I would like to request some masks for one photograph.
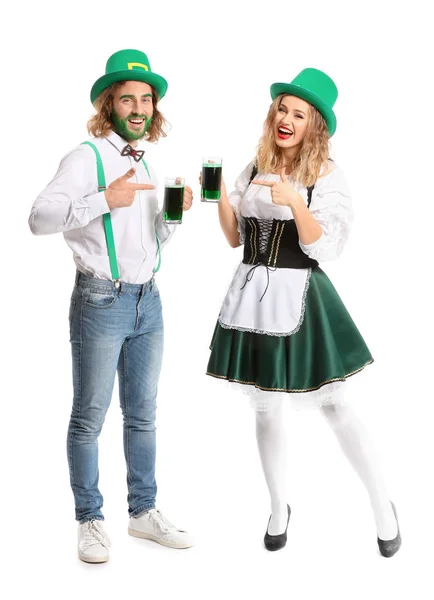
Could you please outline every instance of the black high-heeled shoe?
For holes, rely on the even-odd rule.
[[[288,513],[287,523],[285,531],[281,534],[275,535],[270,535],[268,532],[268,528],[271,518],[271,514],[268,522],[267,529],[266,533],[264,537],[264,542],[266,549],[270,551],[274,551],[278,550],[282,548],[286,545],[287,539],[287,530],[291,512],[289,505],[287,505]]]
[[[402,542],[396,510],[395,506],[393,502],[391,502],[394,514],[397,522],[398,530],[397,536],[391,540],[382,540],[377,537],[377,540],[380,552],[384,557],[392,557],[400,549]]]

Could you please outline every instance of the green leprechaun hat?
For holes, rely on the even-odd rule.
[[[91,90],[90,98],[93,104],[102,91],[112,84],[117,82],[126,81],[141,81],[149,84],[155,89],[160,100],[165,95],[168,85],[167,81],[163,77],[152,72],[148,58],[146,54],[140,51],[132,49],[126,49],[114,53],[108,60],[106,64],[106,73],[95,82]]]
[[[273,100],[281,94],[286,94],[298,97],[308,102],[316,108],[325,119],[330,135],[330,137],[335,133],[337,124],[336,117],[332,109],[338,96],[338,91],[336,86],[332,79],[322,71],[312,68],[306,68],[299,73],[289,84],[285,83],[275,83],[271,85],[270,90],[271,96]]]

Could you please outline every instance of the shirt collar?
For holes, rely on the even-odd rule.
[[[106,140],[107,138],[113,146],[114,145],[118,150],[121,154],[122,151],[129,142],[128,142],[114,131],[111,131],[109,135],[106,136]],[[142,149],[140,141],[139,142],[135,149],[137,150]]]

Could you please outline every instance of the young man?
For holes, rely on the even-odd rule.
[[[83,561],[95,563],[108,561],[110,543],[103,526],[103,499],[98,487],[98,439],[111,398],[116,371],[119,379],[119,391],[124,423],[124,448],[127,472],[130,535],[154,540],[169,547],[184,548],[194,545],[189,535],[173,526],[155,507],[155,421],[157,388],[163,352],[163,325],[160,296],[153,277],[158,268],[161,248],[170,238],[174,227],[164,223],[155,192],[157,181],[152,168],[143,159],[144,151],[136,149],[139,140],[157,141],[163,134],[164,119],[158,108],[158,103],[167,91],[167,80],[152,72],[147,55],[137,50],[120,50],[107,60],[106,72],[92,87],[91,100],[97,111],[87,125],[93,140],[80,145],[64,157],[54,178],[34,203],[29,220],[31,231],[36,235],[62,232],[73,253],[77,274],[70,307],[70,338],[72,349],[74,397],[67,443],[70,478],[78,522],[79,556]],[[191,208],[192,190],[185,187],[184,210]]]

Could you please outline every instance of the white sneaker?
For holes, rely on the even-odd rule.
[[[109,553],[108,549],[111,545],[106,532],[105,532],[102,520],[92,520],[78,525],[78,554],[80,559],[85,562],[92,563],[100,563],[107,562],[109,558]]]
[[[180,530],[171,523],[156,509],[152,509],[138,517],[129,519],[129,526],[128,531],[129,535],[140,538],[149,539],[168,547],[180,549],[188,548],[194,545],[193,538],[187,532]]]

